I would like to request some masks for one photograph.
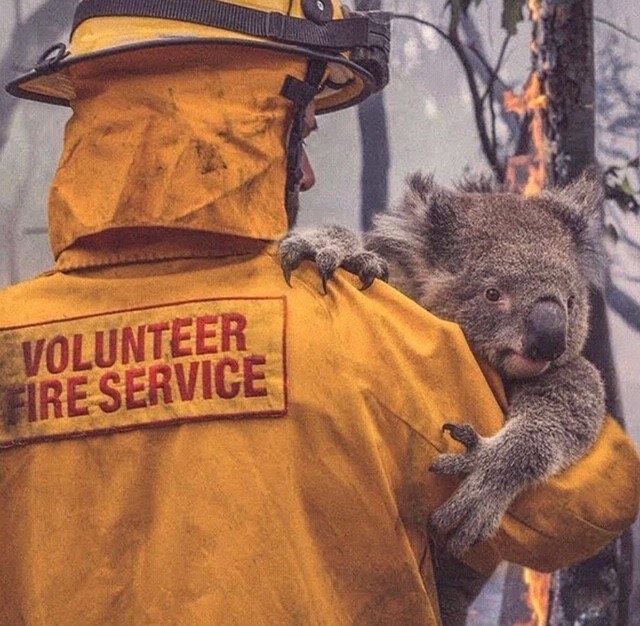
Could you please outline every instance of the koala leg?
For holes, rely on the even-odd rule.
[[[467,476],[453,496],[433,513],[430,519],[430,529],[442,538],[446,548],[455,558],[460,558],[470,547],[491,537],[498,528],[503,515],[512,499],[501,492],[488,493],[483,472],[473,471]]]

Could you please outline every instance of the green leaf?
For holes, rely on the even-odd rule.
[[[526,0],[503,0],[502,27],[506,30],[508,34],[513,35],[516,33],[518,23],[524,20],[522,9]]]

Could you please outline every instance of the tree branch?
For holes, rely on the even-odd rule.
[[[499,182],[504,181],[504,165],[500,162],[497,151],[497,144],[495,132],[495,112],[493,108],[493,97],[489,107],[492,118],[492,130],[490,135],[484,115],[484,105],[486,98],[486,93],[481,95],[476,79],[474,68],[465,46],[459,37],[458,28],[460,21],[460,14],[452,10],[450,22],[448,31],[430,21],[405,13],[392,13],[394,19],[405,19],[431,28],[449,44],[458,58],[462,66],[471,96],[475,121],[483,153]],[[496,81],[500,66],[504,58],[504,50],[501,50],[498,67],[492,68],[478,50],[469,49],[481,60],[482,65],[488,71],[487,88],[493,95],[493,86]],[[507,48],[504,42],[502,48]]]
[[[640,37],[634,35],[628,31],[607,19],[598,16],[594,16],[594,22],[598,22],[603,24],[620,33],[626,37],[636,42],[640,43]]]

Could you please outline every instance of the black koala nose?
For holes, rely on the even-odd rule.
[[[535,304],[526,320],[526,328],[524,346],[525,355],[537,360],[545,360],[552,361],[562,355],[566,348],[566,327],[567,319],[564,307],[554,300],[541,300]]]

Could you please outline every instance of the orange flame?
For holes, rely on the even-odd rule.
[[[528,0],[527,4],[530,12],[530,17],[533,22],[539,22],[541,18],[541,0]]]
[[[514,112],[522,116],[529,115],[531,119],[530,128],[530,147],[527,153],[514,156],[509,159],[506,172],[506,182],[508,190],[521,192],[527,196],[536,195],[547,185],[547,148],[544,127],[543,111],[548,107],[548,99],[544,92],[542,80],[537,73],[533,72],[527,81],[523,94],[518,95],[511,91],[504,92],[504,106],[507,111]]]
[[[523,578],[528,587],[528,592],[524,598],[528,607],[531,611],[531,618],[526,622],[518,622],[513,626],[544,626],[547,624],[549,615],[549,604],[552,574],[544,574],[525,568],[523,571]]]

